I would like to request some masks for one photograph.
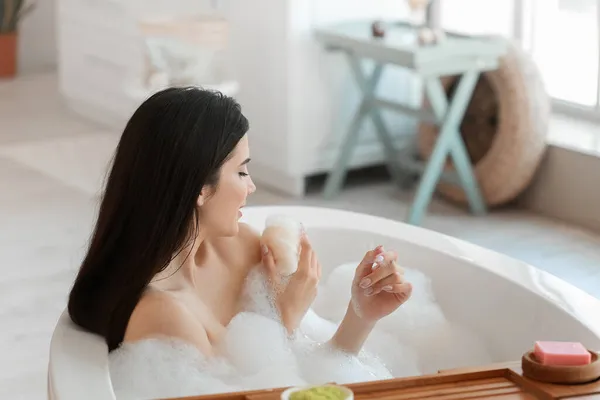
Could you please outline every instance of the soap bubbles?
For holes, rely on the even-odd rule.
[[[110,354],[110,373],[119,399],[136,398],[178,397],[216,393],[336,382],[341,384],[433,373],[441,369],[488,364],[492,362],[482,339],[467,329],[446,319],[433,294],[429,278],[418,270],[405,268],[405,276],[413,285],[413,296],[396,311],[378,322],[359,355],[344,353],[332,347],[329,342],[346,311],[351,297],[350,290],[357,262],[338,266],[321,285],[313,307],[308,311],[294,335],[289,336],[280,321],[273,299],[269,283],[261,267],[257,266],[248,275],[242,297],[243,311],[234,317],[227,328],[227,332],[216,347],[219,355],[208,360],[195,348],[184,343],[170,340],[150,340],[127,344]]]

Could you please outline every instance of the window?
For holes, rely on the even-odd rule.
[[[524,18],[522,23],[531,25],[524,30],[530,36],[523,38],[526,49],[531,53],[541,71],[550,95],[557,100],[576,107],[598,111],[599,53],[598,27],[599,23],[598,4],[600,0],[532,0],[531,18]],[[521,8],[522,13],[527,12]]]
[[[600,10],[600,0],[437,0],[441,25],[446,30],[470,34],[496,34],[511,37],[520,41],[526,51],[531,54],[539,68],[549,93],[555,102],[554,109],[600,119],[600,64],[600,42],[599,38]]]
[[[505,36],[512,36],[514,20],[514,4],[513,0],[436,0],[439,11],[440,23],[443,29],[453,32],[468,34],[495,34]]]

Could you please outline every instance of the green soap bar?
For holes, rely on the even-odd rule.
[[[315,387],[295,392],[290,395],[290,400],[343,400],[347,398],[347,394],[341,389],[337,387],[331,386],[323,386],[321,387]]]

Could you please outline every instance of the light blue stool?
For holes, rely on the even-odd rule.
[[[425,214],[438,181],[441,178],[459,182],[466,192],[471,210],[476,215],[486,214],[486,206],[479,189],[459,128],[481,72],[496,69],[506,49],[504,41],[490,38],[479,38],[450,34],[440,44],[420,45],[410,38],[416,35],[415,29],[404,23],[384,23],[385,33],[384,38],[373,38],[371,31],[371,21],[354,21],[334,25],[316,30],[316,38],[330,51],[340,51],[346,54],[355,80],[362,93],[362,100],[351,122],[335,163],[329,174],[324,191],[325,198],[331,198],[338,194],[343,183],[348,165],[358,140],[361,124],[366,117],[370,117],[376,129],[377,136],[383,146],[390,176],[398,184],[403,186],[407,178],[405,171],[418,172],[421,178],[406,221],[419,226]],[[396,149],[391,135],[380,115],[380,110],[384,108],[414,116],[422,120],[436,123],[440,128],[440,134],[428,162],[424,164],[414,159],[407,149]],[[431,105],[431,110],[418,109],[398,103],[375,98],[375,91],[386,63],[409,69],[423,79],[425,93]],[[448,99],[441,82],[441,76],[460,75],[459,84],[452,98]],[[371,76],[365,76],[360,65],[362,59],[370,59],[376,63]],[[452,157],[457,175],[444,173],[443,168],[447,155]]]

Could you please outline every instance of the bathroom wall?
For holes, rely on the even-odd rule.
[[[360,97],[346,60],[340,55],[326,54],[314,38],[314,29],[318,26],[348,19],[365,18],[398,18],[406,15],[406,4],[398,0],[278,0],[85,0],[59,0],[60,88],[70,107],[86,117],[118,127],[122,126],[139,99],[131,97],[127,87],[137,76],[135,65],[142,61],[136,22],[141,18],[182,12],[193,13],[206,10],[213,2],[232,23],[229,50],[231,75],[239,82],[241,89],[237,96],[252,124],[254,178],[261,183],[275,185],[277,189],[293,194],[303,193],[304,177],[329,169],[333,162],[346,121],[356,108]],[[380,94],[394,99],[411,98],[410,73],[389,67],[381,81]],[[355,165],[376,163],[383,159],[383,152],[370,124],[365,123]],[[409,130],[407,119],[396,115],[385,115],[392,131],[401,133]]]
[[[208,0],[57,0],[57,12],[58,66],[59,89],[68,107],[77,113],[89,119],[118,129],[122,127],[144,96],[140,97],[136,91],[136,85],[143,71],[144,58],[142,42],[137,24],[141,19],[160,17],[173,14],[194,14],[207,10],[210,4]]]
[[[250,3],[245,0],[230,0],[225,13],[231,22],[232,30],[230,45],[231,62],[241,86],[238,97],[251,121],[253,152],[253,175],[257,182],[292,195],[303,194],[305,177],[331,169],[339,148],[342,134],[346,133],[348,121],[357,108],[360,96],[343,53],[327,53],[315,38],[315,30],[320,27],[350,19],[397,19],[406,16],[406,4],[398,0],[270,0],[260,0]],[[388,67],[382,79],[377,93],[383,97],[401,101],[412,100],[411,75],[400,68]],[[362,127],[359,142],[351,162],[354,167],[377,164],[383,160],[383,152],[370,123],[366,122]],[[410,119],[387,112],[384,116],[391,131],[398,134],[398,141],[403,133],[410,131]],[[373,65],[364,64],[366,72]]]
[[[66,7],[74,6],[72,2],[84,2],[84,0],[37,0],[35,8],[22,22],[20,27],[18,48],[19,54],[18,62],[20,74],[28,74],[56,69],[58,60],[57,47],[57,2],[64,2]],[[127,0],[128,5],[138,11],[143,15],[145,10],[153,10],[153,12],[183,12],[191,9],[206,9],[212,2],[208,0],[180,0],[176,2],[161,0],[148,0],[144,2],[139,0]],[[86,0],[91,3],[112,2],[120,2],[117,0]],[[26,0],[33,3],[33,0]]]

